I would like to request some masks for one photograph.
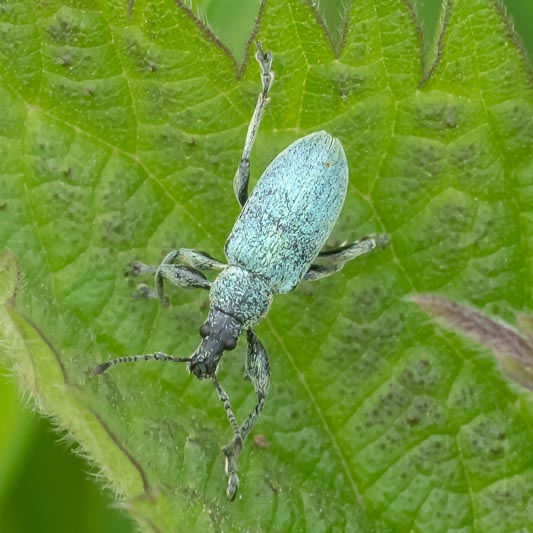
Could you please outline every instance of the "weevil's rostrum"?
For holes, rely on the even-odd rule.
[[[100,364],[93,371],[94,375],[101,374],[115,364],[145,360],[157,360],[188,363],[189,370],[200,379],[210,379],[225,409],[234,434],[232,442],[224,448],[226,474],[228,478],[227,495],[231,501],[235,498],[239,483],[236,461],[244,441],[262,411],[269,388],[270,368],[266,351],[252,328],[266,315],[275,294],[291,292],[301,281],[313,281],[333,274],[341,269],[345,263],[386,243],[386,236],[366,237],[335,249],[321,251],[341,211],[345,198],[348,180],[348,166],[341,142],[323,130],[297,140],[276,157],[261,176],[252,194],[248,199],[249,157],[265,109],[269,101],[268,95],[273,79],[271,70],[272,53],[263,51],[259,42],[256,56],[262,73],[262,87],[248,131],[242,156],[233,183],[235,194],[242,210],[227,240],[225,248],[227,263],[220,262],[204,252],[185,248],[169,252],[158,268],[135,262],[132,274],[155,274],[155,292],[141,284],[140,289],[142,296],[159,298],[166,305],[163,283],[164,279],[182,288],[202,288],[210,291],[210,308],[207,319],[200,328],[201,344],[190,357],[175,357],[161,352],[116,358]],[[216,373],[224,351],[233,350],[242,333],[246,333],[247,349],[244,377],[253,384],[258,402],[240,426],[230,405],[229,397],[217,380]],[[203,275],[202,270],[220,271],[213,283]]]

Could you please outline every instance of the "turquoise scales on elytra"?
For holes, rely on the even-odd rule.
[[[226,493],[230,501],[235,498],[239,483],[236,462],[244,441],[260,415],[269,389],[270,369],[266,351],[252,328],[267,314],[274,294],[290,292],[302,281],[313,281],[333,274],[341,269],[346,262],[371,251],[380,243],[386,244],[385,236],[367,237],[332,250],[321,251],[340,213],[345,198],[348,178],[348,168],[341,142],[324,131],[313,133],[296,141],[276,157],[262,175],[248,200],[248,186],[250,171],[250,155],[264,111],[269,101],[268,93],[274,77],[271,71],[272,53],[264,52],[258,42],[256,57],[262,70],[262,87],[248,131],[242,156],[234,180],[234,192],[243,209],[228,238],[225,249],[228,265],[203,252],[185,248],[170,252],[157,268],[141,263],[134,263],[132,275],[155,274],[156,291],[152,291],[144,284],[139,287],[143,296],[159,298],[165,305],[164,280],[183,288],[202,288],[210,291],[210,309],[206,320],[199,330],[203,341],[190,357],[175,357],[161,352],[116,358],[100,364],[93,371],[94,375],[101,374],[115,364],[148,360],[187,362],[189,370],[200,379],[210,379],[225,409],[234,434],[233,441],[224,449],[226,474],[229,478]],[[230,404],[228,395],[218,382],[216,374],[220,360],[225,350],[233,350],[242,333],[246,333],[247,347],[245,374],[254,387],[258,402],[240,426],[237,421]],[[220,271],[213,283],[203,275],[202,270]]]
[[[324,130],[299,139],[277,156],[264,172],[238,218],[226,243],[225,250],[229,265],[237,265],[262,276],[275,293],[285,293],[294,289],[306,273],[328,238],[339,215],[345,198],[348,180],[348,167],[341,143]]]

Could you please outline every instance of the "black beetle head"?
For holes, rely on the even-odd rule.
[[[208,318],[200,328],[200,334],[203,338],[201,343],[192,356],[189,365],[189,370],[200,379],[206,379],[214,376],[217,370],[220,359],[225,350],[232,350],[236,347],[237,341],[242,331],[242,325],[233,317],[216,309],[210,310]]]

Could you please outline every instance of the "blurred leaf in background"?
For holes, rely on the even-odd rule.
[[[86,473],[89,469],[83,462],[69,453],[65,453],[66,445],[53,445],[58,438],[58,434],[51,431],[48,423],[41,421],[37,423],[28,411],[21,410],[13,400],[14,394],[10,380],[6,380],[0,391],[3,408],[3,419],[0,428],[2,439],[0,450],[2,468],[0,482],[0,530],[12,533],[21,533],[43,531],[59,532],[64,531],[127,531],[131,529],[131,524],[128,519],[114,510],[108,508],[110,501],[99,495],[99,491]],[[233,50],[238,61],[244,57],[246,43],[253,26],[259,3],[253,2],[211,0],[197,3],[209,23],[227,46]],[[176,389],[171,370],[151,369],[135,371],[133,381],[124,380],[121,385],[112,391],[117,397],[132,403],[142,401],[142,391],[143,381],[140,376],[148,380],[151,386],[161,387],[161,397],[173,396]],[[516,0],[509,0],[506,4],[515,22],[516,27],[529,51],[533,50],[532,34],[530,29],[533,25],[533,3]],[[439,2],[430,0],[418,0],[416,6],[424,21],[423,27],[426,44],[425,48],[427,57],[432,58],[432,47],[441,18]],[[491,442],[490,428],[485,432],[484,420],[480,420],[480,424],[469,433],[463,432],[461,444],[466,450],[467,461],[475,462],[477,458],[476,444],[483,440],[491,443],[491,454],[506,454],[500,446],[497,434]],[[421,390],[430,387],[430,382],[435,378],[421,362],[421,367],[413,369],[404,369],[400,377],[404,380],[414,379],[411,384]],[[340,2],[322,2],[321,7],[324,11],[327,24],[334,34],[345,11]],[[186,327],[194,332],[198,325],[195,321],[183,317],[197,307],[197,301],[188,295],[180,296],[185,302],[179,314],[175,314],[171,320],[165,321],[166,328],[170,328],[172,320],[186,320]],[[381,494],[379,480],[375,480],[375,487],[370,482],[372,475],[360,474],[370,486],[364,487],[377,510],[385,503],[386,495]],[[258,83],[254,64],[246,75],[243,90],[246,94],[246,101],[253,102]],[[204,451],[195,447],[194,442],[189,442],[185,453],[189,455],[188,469],[200,468]],[[207,415],[215,420],[220,418],[219,406],[204,391],[200,404],[206,404]],[[275,144],[281,146],[285,141],[285,137],[282,142],[265,142],[264,146],[258,145],[258,158],[263,165],[272,154],[271,148]],[[176,431],[169,425],[167,435],[160,427],[146,428],[154,442],[167,439]],[[156,256],[164,243],[176,241],[166,233],[157,237],[152,237],[152,257]],[[474,403],[489,394],[481,386],[478,392],[465,390],[461,393],[467,395],[463,400]],[[279,305],[277,323],[290,322],[289,317],[294,315],[294,307],[290,312]],[[223,419],[215,432],[207,436],[216,448],[224,429]],[[282,426],[273,429],[286,450],[291,450],[291,440],[288,436],[284,441]],[[478,517],[488,512],[478,500],[469,512]],[[284,81],[279,79],[275,87],[276,93],[274,100],[283,101]],[[312,444],[316,436],[303,428],[300,443]],[[421,505],[420,502],[401,502],[401,490],[393,486],[394,480],[385,481],[390,484],[392,490],[399,490],[398,506]],[[499,402],[505,403],[504,393],[500,387],[494,394],[494,410],[498,409]],[[172,150],[174,139],[166,134],[162,124],[160,134],[160,142],[168,142],[168,149]],[[365,368],[369,372],[368,376],[372,376],[372,369],[365,365],[378,365],[381,363],[363,360],[357,362],[361,365],[360,371],[364,376]],[[291,68],[291,63],[282,56],[277,58],[280,72]],[[13,14],[19,7],[15,2],[5,2],[2,7],[5,13],[9,11]],[[517,417],[508,423],[509,434],[522,428]],[[228,194],[223,197],[231,197],[230,187],[225,176],[220,178],[219,185]],[[184,238],[180,238],[180,244],[190,245],[192,233],[179,229]],[[301,305],[312,305],[305,295],[315,289],[304,289],[299,297]],[[487,387],[497,381],[490,366],[485,370],[488,376]],[[191,109],[190,118],[191,122],[203,114],[201,107]],[[312,326],[309,331],[292,332],[298,342],[299,336],[313,336]],[[268,464],[256,456],[259,470],[268,472]],[[153,311],[148,310],[133,312],[143,314],[145,320],[153,320]],[[56,36],[69,29],[67,16],[61,19],[66,26],[58,28]],[[133,56],[136,48],[143,43],[131,37],[130,44]],[[276,392],[281,403],[288,391],[281,386]],[[341,285],[329,285],[333,295],[342,293]],[[101,223],[109,228],[118,222],[104,217]],[[301,513],[313,511],[306,507],[315,502],[302,501]],[[157,104],[158,94],[145,94],[142,98],[151,99]],[[288,421],[298,412],[296,408],[284,415]],[[420,421],[415,413],[409,420],[415,427]],[[196,387],[187,387],[186,395],[196,395]],[[456,507],[470,509],[469,503],[455,502]],[[520,493],[526,505],[528,486],[524,485],[524,493]],[[186,191],[188,179],[195,179],[191,174],[190,178],[175,177],[186,180],[181,184]],[[239,112],[243,114],[243,122],[251,110],[242,108]],[[506,499],[506,495],[501,492],[502,506],[510,505]],[[426,405],[415,405],[419,412],[431,408]],[[423,483],[425,478],[422,471],[420,477],[412,483]],[[259,474],[250,472],[250,479],[262,479]],[[89,84],[86,88],[88,99],[94,89]],[[330,339],[330,345],[327,350],[334,351],[335,341]],[[445,499],[450,495],[442,495],[441,508],[446,506]],[[348,228],[348,222],[343,229],[343,236],[348,237]],[[465,351],[475,358],[471,347],[464,347]],[[219,471],[214,467],[215,476],[214,483],[217,484]],[[391,390],[389,399],[393,401],[397,391]],[[157,226],[156,213],[153,220],[148,221],[153,226]],[[74,59],[64,55],[61,60],[69,62]],[[372,469],[372,461],[370,457],[365,466]],[[238,398],[238,403],[244,403],[245,394]],[[128,335],[127,331],[123,331],[119,333],[124,339]],[[172,169],[168,169],[169,180],[173,179]],[[360,301],[363,307],[368,310],[368,302]],[[481,456],[479,469],[484,469],[483,460]],[[208,196],[208,192],[202,190],[199,196]],[[225,214],[223,219],[230,223],[229,215]],[[140,54],[137,58],[141,66],[143,58]],[[215,240],[221,245],[223,240],[219,239],[223,232]],[[227,208],[234,214],[235,205]],[[234,153],[226,159],[236,160]],[[112,245],[120,248],[122,243],[116,242]],[[237,366],[233,365],[232,370],[238,374]],[[502,419],[501,425],[506,427],[507,421]],[[31,513],[28,512],[28,502],[31,502]],[[394,478],[398,484],[401,480],[401,476]],[[282,339],[278,339],[279,347],[283,346]],[[478,526],[480,531],[488,531],[482,526]],[[139,2],[136,9],[140,9],[144,6]],[[47,133],[52,137],[54,133],[52,129]],[[322,288],[323,294],[327,294],[328,289]],[[294,455],[298,455],[300,450],[293,450]],[[447,114],[447,118],[453,122],[453,117]],[[6,30],[5,22],[0,30]],[[207,213],[203,213],[198,219],[202,219]],[[123,301],[123,309],[129,305]],[[271,339],[275,341],[275,335],[271,333]],[[217,69],[215,61],[211,68]],[[456,217],[461,218],[461,213],[457,212]],[[118,375],[116,379],[119,384],[121,379]],[[94,300],[98,300],[98,295],[94,294]],[[154,453],[165,453],[162,449]],[[454,371],[461,373],[457,366]],[[69,169],[64,169],[67,177]],[[191,190],[195,185],[191,180]],[[253,482],[249,481],[249,491]],[[355,337],[351,342],[358,343]],[[320,304],[328,306],[327,301]],[[382,405],[385,410],[390,406]],[[195,143],[191,137],[191,146]],[[53,10],[48,16],[53,17]],[[490,458],[485,458],[488,465]],[[205,472],[198,472],[202,477]],[[509,493],[515,498],[516,493]],[[431,516],[425,517],[430,522]],[[396,367],[397,373],[402,370]],[[115,172],[123,172],[120,168]],[[121,283],[118,277],[116,283]],[[323,317],[326,321],[329,315]],[[103,27],[102,32],[108,31]],[[467,516],[464,520],[472,519]],[[172,27],[166,31],[173,31]],[[194,475],[194,471],[187,474]],[[76,52],[73,46],[72,53]],[[442,454],[448,453],[445,449]],[[48,489],[53,485],[53,490]],[[156,435],[156,431],[162,432]]]
[[[124,513],[119,511],[109,498],[112,492],[103,492],[101,481],[98,485],[89,473],[90,469],[82,458],[73,454],[70,443],[61,439],[61,435],[51,427],[50,421],[36,416],[30,409],[32,402],[28,397],[23,406],[14,381],[4,372],[0,384],[0,402],[2,415],[0,419],[0,531],[7,533],[69,532],[90,533],[119,533],[132,531],[133,523]]]

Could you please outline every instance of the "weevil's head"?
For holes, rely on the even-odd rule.
[[[243,327],[241,323],[233,317],[217,309],[212,308],[209,313],[208,318],[200,328],[200,334],[202,338],[202,342],[192,356],[189,365],[189,369],[194,375],[200,379],[206,379],[215,375],[220,360],[225,350],[233,350],[236,346],[239,337],[243,331]]]
[[[219,275],[213,283],[210,290],[210,311],[207,319],[200,329],[200,334],[203,338],[201,344],[191,357],[189,365],[189,370],[200,379],[205,379],[215,375],[221,357],[224,351],[234,349],[241,333],[259,321],[267,312],[273,297],[272,291],[261,278],[246,270],[233,266],[228,266]]]

